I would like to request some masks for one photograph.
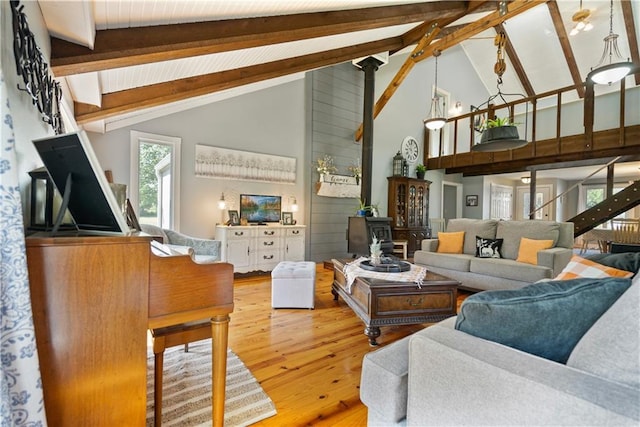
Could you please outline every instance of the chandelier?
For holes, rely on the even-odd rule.
[[[446,124],[446,119],[442,111],[443,110],[440,106],[440,98],[437,91],[438,89],[437,81],[438,71],[438,58],[442,52],[439,50],[435,50],[433,54],[435,58],[435,78],[434,91],[433,96],[431,100],[431,105],[429,113],[428,118],[423,121],[427,129],[434,130],[440,129]]]
[[[605,44],[603,53],[598,64],[592,68],[586,78],[597,84],[606,84],[610,85],[624,78],[632,70],[632,64],[629,59],[624,60],[618,48],[617,40],[618,34],[613,33],[613,0],[610,1],[610,32],[604,39]]]

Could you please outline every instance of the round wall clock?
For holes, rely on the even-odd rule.
[[[408,136],[402,141],[401,148],[402,154],[406,160],[410,163],[414,163],[418,160],[419,150],[418,143],[415,138],[411,137],[412,136]]]

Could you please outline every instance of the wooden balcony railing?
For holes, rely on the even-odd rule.
[[[499,106],[490,105],[486,108],[461,115],[448,119],[448,130],[437,133],[425,132],[425,163],[429,169],[446,169],[447,173],[455,173],[460,172],[466,175],[485,175],[499,173],[522,171],[531,166],[568,161],[575,161],[624,155],[636,155],[640,147],[640,125],[625,126],[625,112],[628,107],[625,92],[625,79],[622,79],[618,93],[619,99],[619,120],[616,126],[609,129],[596,131],[594,127],[596,104],[593,83],[583,83],[580,87],[585,87],[585,96],[581,107],[579,103],[563,104],[563,97],[567,97],[569,93],[578,89],[577,85],[569,86],[529,97],[525,97]],[[487,116],[510,117],[520,123],[518,127],[521,136],[531,142],[523,148],[497,152],[473,152],[469,150],[480,134],[474,130],[475,120]],[[438,156],[429,158],[431,150],[430,135],[439,135],[439,139],[432,142],[437,146]],[[575,116],[581,111],[583,116],[582,126],[575,124]],[[562,128],[573,129],[572,135],[563,135]],[[551,137],[539,140],[540,130]],[[562,114],[566,108],[575,110],[568,114]]]

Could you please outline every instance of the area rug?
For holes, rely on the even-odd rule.
[[[163,386],[163,426],[211,426],[211,339],[189,344],[189,352],[185,352],[182,345],[165,350]],[[237,355],[229,349],[227,360],[226,394],[225,403],[225,426],[247,426],[276,414],[275,405]],[[150,348],[147,359],[147,426],[153,426],[154,418],[154,390],[153,383],[154,357]]]

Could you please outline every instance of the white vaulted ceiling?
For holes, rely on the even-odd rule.
[[[320,26],[304,36],[285,41],[266,44],[254,43],[238,49],[216,49],[211,53],[181,58],[163,56],[160,61],[129,64],[115,68],[101,66],[88,71],[78,66],[72,72],[56,73],[55,58],[63,53],[59,45],[52,43],[52,69],[57,79],[65,80],[75,103],[85,110],[93,108],[99,113],[79,122],[93,131],[105,131],[241,93],[300,78],[317,64],[330,64],[332,59],[318,56],[305,68],[307,58],[325,51],[327,57],[345,49],[357,49],[361,46],[372,46],[379,41],[390,40],[404,52],[413,48],[416,42],[401,44],[413,30],[435,18],[454,15],[471,4],[483,3],[484,7],[447,25],[459,29],[462,24],[473,23],[495,11],[497,2],[386,0],[218,0],[212,1],[196,0],[39,0],[40,6],[51,36],[88,48],[88,54],[101,48],[101,36],[120,29],[165,25],[174,29],[185,23],[202,22],[220,23],[232,19],[234,28],[243,29],[258,22],[250,18],[265,17],[258,23],[268,29],[273,17],[290,14],[292,19],[307,22],[332,22],[325,12],[347,10],[367,23],[368,27],[340,26],[330,35]],[[560,0],[552,2],[559,12],[565,34],[559,34],[554,25],[551,9],[544,1],[538,1],[536,6],[506,21],[504,27],[535,94],[574,84],[574,79],[561,45],[561,38],[568,39],[581,81],[598,61],[603,47],[603,38],[609,31],[609,0],[583,0],[583,8],[590,9],[594,30],[567,37],[573,25],[571,17],[579,8],[580,0]],[[99,115],[113,94],[125,94],[137,88],[207,75],[216,76],[216,89],[209,92],[205,89],[191,97],[109,114]],[[494,30],[490,29],[460,43],[489,93],[495,92],[496,80],[492,67],[495,61]],[[638,50],[637,41],[640,37],[639,1],[631,1],[632,28],[624,19],[621,1],[615,0],[613,28],[620,35],[619,46],[625,57]],[[226,73],[287,59],[296,66],[256,78],[248,84],[233,82],[225,84]],[[408,5],[423,7],[404,22],[400,19],[382,22],[384,17],[372,15],[373,8],[382,7],[395,8]],[[504,79],[504,92],[524,93],[524,86],[516,73],[506,73]],[[630,46],[627,34],[630,27],[635,38]],[[637,79],[627,79],[629,84],[638,85]],[[527,3],[529,0],[517,0],[513,3]]]

